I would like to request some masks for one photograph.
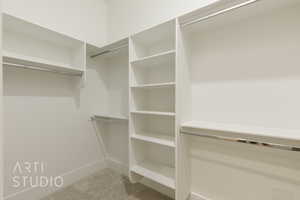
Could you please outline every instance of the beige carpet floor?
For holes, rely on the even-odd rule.
[[[41,200],[171,200],[170,198],[163,195],[139,183],[131,184],[127,178],[117,173],[110,169],[104,169],[86,178],[81,180],[76,183],[57,192]]]

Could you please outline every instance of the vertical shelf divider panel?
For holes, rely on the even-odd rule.
[[[129,107],[130,111],[129,122],[129,140],[130,180],[133,182],[138,182],[144,177],[169,188],[174,191],[176,188],[176,169],[175,165],[176,151],[176,132],[178,125],[176,109],[176,89],[177,85],[176,80],[176,50],[175,45],[176,21],[172,20],[138,33],[131,36],[129,40]]]
[[[189,77],[189,70],[188,63],[185,46],[185,39],[180,26],[178,19],[176,19],[176,50],[177,54],[176,59],[176,85],[177,83],[176,92],[176,110],[177,116],[176,127],[176,147],[177,145],[176,154],[176,199],[189,199],[190,193],[190,178],[188,144],[187,138],[180,134],[180,124],[190,116],[191,106],[190,100]]]

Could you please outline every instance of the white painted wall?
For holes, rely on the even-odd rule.
[[[108,8],[108,40],[113,41],[125,37],[135,32],[137,32],[154,25],[156,25],[162,22],[196,9],[203,6],[216,1],[217,0],[150,0],[131,0],[127,1],[121,0],[107,0]]]
[[[16,0],[3,0],[3,11],[27,20],[41,25],[81,40],[85,40],[96,45],[103,45],[106,40],[106,17],[107,15],[106,0],[42,0],[28,0],[24,1]]]
[[[17,161],[43,161],[46,165],[45,176],[54,176],[61,175],[65,177],[67,185],[70,179],[76,178],[91,173],[103,160],[103,156],[92,126],[91,122],[89,121],[90,113],[88,96],[93,97],[88,92],[86,88],[81,90],[78,86],[79,80],[73,77],[43,72],[34,71],[10,68],[5,68],[4,73],[4,112],[5,134],[4,154],[5,156],[5,195],[11,195],[26,188],[13,189],[12,184],[12,169]],[[37,196],[30,196],[32,200]]]
[[[90,104],[96,91],[89,88],[95,80],[91,78],[86,88],[80,88],[80,80],[73,77],[43,72],[9,68],[5,68],[3,73],[4,79],[4,122],[5,126],[4,133],[5,184],[4,189],[5,196],[10,200],[16,199],[33,200],[43,196],[52,190],[31,190],[22,192],[24,188],[14,189],[11,184],[12,168],[17,161],[41,161],[46,163],[45,176],[51,176],[62,175],[65,179],[66,184],[70,184],[77,179],[90,173],[102,167],[103,156],[92,125],[89,119],[93,109]],[[25,19],[57,31],[101,46],[106,40],[106,5],[104,1],[98,0],[43,0],[28,0],[24,1],[14,0],[4,0],[4,11],[8,13]]]
[[[0,66],[0,200],[2,200],[3,194],[3,115],[3,90],[2,71],[2,64],[1,64]],[[0,46],[2,47],[2,15],[0,15]],[[0,0],[0,13],[2,13],[2,0]],[[2,58],[2,49],[1,47],[0,50],[0,57]],[[2,60],[1,61],[1,62],[2,63]]]

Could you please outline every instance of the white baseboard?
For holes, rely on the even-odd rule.
[[[70,171],[60,175],[64,179],[64,183],[63,187],[66,187],[83,178],[90,175],[99,170],[106,168],[107,166],[106,162],[104,160],[102,161],[98,161],[88,164],[84,166]],[[62,188],[43,188],[37,187],[35,188],[30,188],[8,195],[4,197],[4,200],[38,200]]]
[[[192,193],[191,191],[189,200],[211,200],[197,193],[193,192]]]

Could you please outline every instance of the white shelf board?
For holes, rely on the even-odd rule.
[[[149,111],[131,111],[131,113],[136,114],[152,115],[167,116],[175,116],[175,113],[173,112],[165,112]]]
[[[131,138],[148,142],[162,145],[171,147],[175,147],[175,137],[170,136],[165,134],[156,133],[144,132],[140,132],[139,134],[135,134],[131,135]]]
[[[31,37],[36,38],[53,43],[59,45],[72,48],[76,46],[83,46],[84,42],[75,38],[69,36],[50,29],[35,23],[30,22],[21,18],[11,15],[7,13],[3,12],[3,31],[16,32],[31,36]]]
[[[235,124],[230,124],[213,122],[203,121],[187,121],[189,122],[184,122],[181,126],[182,130],[189,129],[195,129],[210,130],[235,133],[244,134],[246,134],[256,136],[270,137],[275,138],[293,140],[300,140],[300,130],[281,129],[275,128],[270,128],[254,126]]]
[[[84,70],[77,69],[70,66],[58,63],[43,59],[27,56],[17,54],[5,51],[3,51],[3,63],[8,63],[17,64],[34,67],[40,68],[57,71],[59,72],[70,73],[74,74],[79,75],[83,74]]]
[[[175,40],[175,32],[176,20],[174,19],[172,19],[165,22],[163,22],[155,26],[152,26],[145,29],[136,33],[135,33],[131,36],[134,42],[138,43],[144,46],[147,46],[159,43],[159,42],[168,40],[173,41]]]
[[[131,86],[131,88],[146,88],[144,89],[150,88],[148,89],[152,88],[156,88],[171,87],[175,87],[175,82],[168,82],[164,83],[160,83],[146,84],[144,84]]]
[[[266,0],[268,1],[251,0],[251,3],[247,6],[239,7],[235,9],[229,9],[241,4],[241,5],[245,5],[245,3],[250,2],[249,0],[212,0],[214,1],[202,7],[186,14],[178,17],[179,23],[183,24],[203,19],[197,23],[193,23],[193,25],[188,26],[184,27],[185,31],[196,34],[205,30],[214,30],[218,27],[225,27],[229,24],[240,21],[244,19],[250,19],[251,17],[258,16],[262,14],[273,12],[273,14],[277,10],[282,10],[286,7],[298,6],[300,2],[296,0],[278,1]],[[229,12],[219,12],[223,10],[227,10]],[[249,5],[252,4],[252,6]]]
[[[141,66],[147,67],[156,66],[162,63],[169,62],[174,62],[175,64],[175,55],[176,51],[175,50],[172,50],[164,52],[149,56],[132,61],[131,60],[131,64]]]
[[[127,37],[120,40],[109,43],[101,47],[99,47],[89,43],[87,43],[87,55],[90,56],[103,52],[111,50],[119,47],[128,45],[128,37]]]
[[[175,169],[168,166],[149,161],[145,161],[143,162],[138,164],[131,167],[131,171],[136,173],[145,177],[161,184],[170,188],[175,189],[175,181],[174,179]]]
[[[124,116],[112,115],[104,115],[96,114],[93,116],[97,119],[98,118],[104,120],[128,120],[128,117]]]

